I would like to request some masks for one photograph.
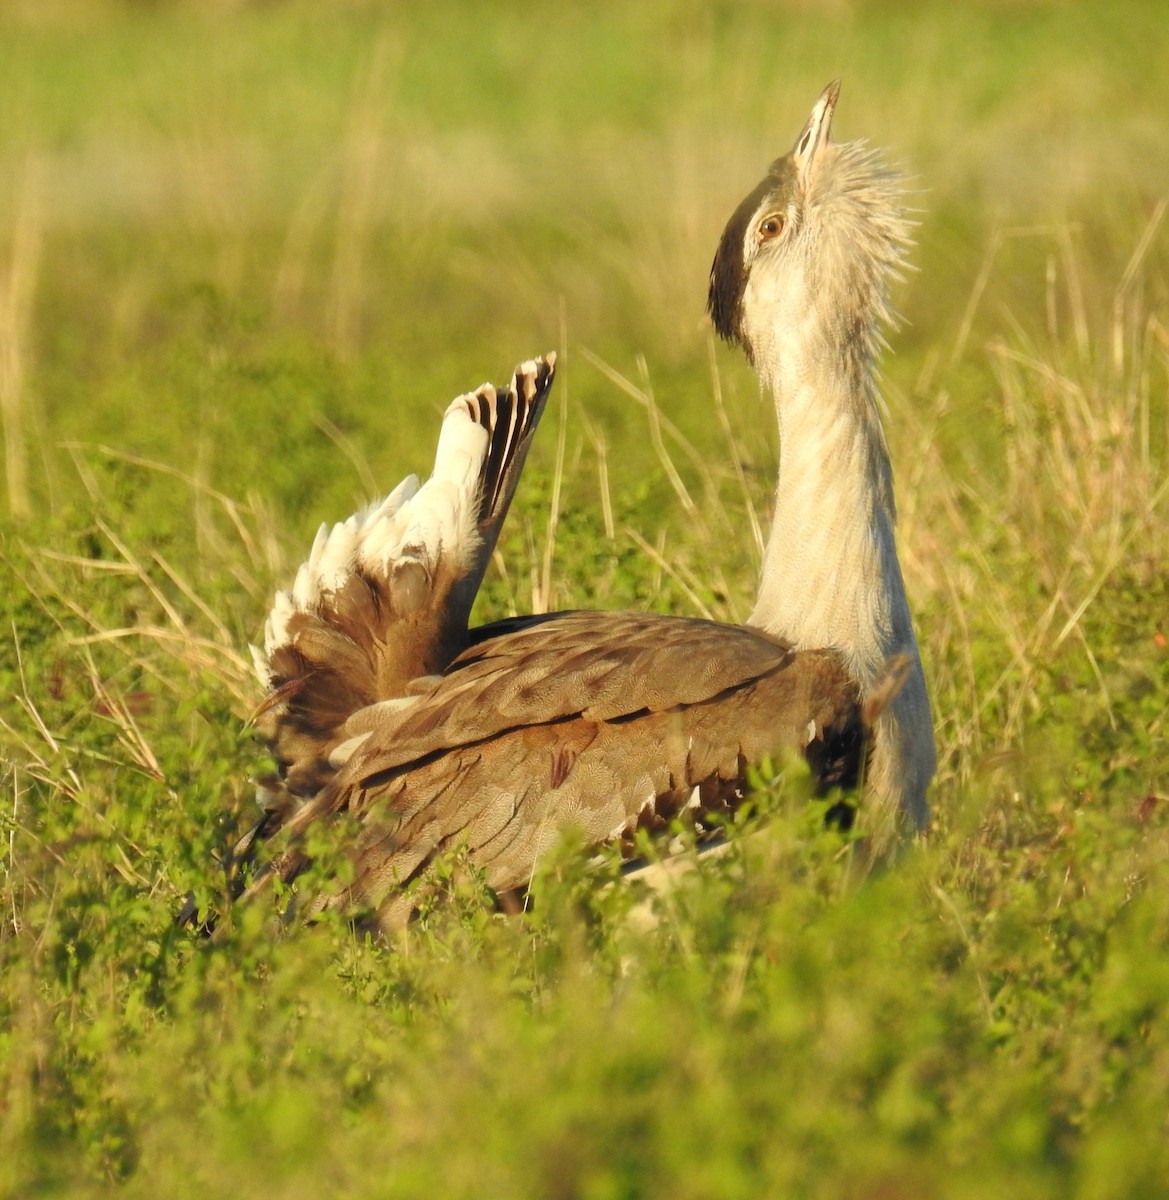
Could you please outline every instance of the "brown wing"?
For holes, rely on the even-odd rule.
[[[307,825],[343,811],[359,819],[363,829],[355,851],[356,879],[349,892],[326,903],[357,901],[376,910],[383,930],[407,920],[414,901],[401,887],[424,872],[437,854],[463,844],[497,891],[527,884],[541,855],[570,826],[594,844],[614,838],[645,820],[670,816],[687,803],[696,787],[704,801],[723,800],[742,783],[747,765],[783,747],[841,746],[854,771],[863,742],[857,695],[841,663],[830,652],[796,652],[756,631],[691,619],[642,614],[581,612],[559,615],[472,646],[423,695],[364,714],[370,731],[332,784],[288,823],[292,846],[273,866],[287,879],[303,866],[294,844]]]
[[[643,613],[582,611],[551,614],[496,637],[479,640],[452,663],[445,674],[423,681],[425,690],[383,718],[377,706],[355,715],[345,728],[348,735],[371,731],[359,754],[366,774],[397,768],[439,751],[488,740],[512,728],[556,723],[578,715],[590,720],[617,720],[637,714],[705,701],[758,675],[791,662],[796,655],[788,646],[756,630],[696,619]]]

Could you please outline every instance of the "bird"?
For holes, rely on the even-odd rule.
[[[888,309],[887,289],[909,235],[894,176],[877,155],[855,144],[835,146],[828,136],[838,85],[823,92],[794,148],[736,210],[718,246],[707,301],[716,331],[741,345],[776,398],[781,430],[780,483],[756,606],[745,626],[641,612],[571,611],[515,617],[471,629],[468,619],[555,377],[555,354],[521,362],[508,386],[485,385],[452,401],[444,416],[432,476],[422,485],[411,475],[383,499],[333,527],[323,526],[290,588],[277,594],[254,663],[265,693],[254,721],[275,759],[275,770],[258,783],[262,817],[235,847],[234,861],[249,862],[261,844],[271,853],[237,889],[253,897],[277,878],[291,884],[310,863],[309,833],[322,823],[346,821],[350,867],[343,882],[303,901],[304,915],[341,907],[374,932],[391,935],[409,922],[430,890],[443,855],[459,848],[499,897],[523,892],[546,854],[570,829],[594,845],[666,824],[687,810],[714,814],[738,804],[752,763],[789,747],[805,752],[820,790],[857,783],[873,733],[877,783],[913,829],[924,825],[921,697],[900,701],[921,673],[893,542],[891,472],[880,429],[872,374]]]
[[[824,88],[791,152],[773,163],[762,181],[744,198],[726,225],[711,270],[707,307],[718,335],[742,348],[775,403],[781,445],[774,515],[764,554],[760,587],[747,623],[798,648],[831,647],[840,652],[863,696],[881,679],[885,663],[898,655],[907,661],[906,679],[876,721],[866,775],[867,852],[876,861],[929,823],[928,787],[937,767],[932,711],[897,551],[892,466],[881,422],[877,364],[893,314],[888,290],[905,267],[913,226],[905,207],[903,175],[863,141],[834,143],[829,135],[841,87],[837,79]]]

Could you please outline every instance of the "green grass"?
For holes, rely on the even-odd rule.
[[[1161,4],[1006,4],[527,4],[145,5],[43,0],[0,11],[0,402],[4,434],[0,615],[0,1195],[723,1197],[1148,1197],[1169,1194],[1169,878],[1169,222],[1169,85]],[[930,841],[860,888],[790,781],[765,789],[766,831],[695,874],[644,934],[626,920],[633,896],[570,850],[548,868],[528,918],[497,918],[469,885],[389,949],[359,944],[339,922],[277,936],[257,907],[209,946],[169,924],[183,894],[218,897],[217,855],[254,810],[248,778],[262,760],[243,723],[258,699],[245,648],[316,527],[429,463],[439,414],[451,396],[533,353],[558,348],[563,371],[480,607],[483,617],[545,605],[637,606],[741,619],[749,609],[775,456],[772,418],[739,356],[714,344],[702,314],[708,263],[726,214],[794,135],[823,83],[844,76],[837,132],[890,147],[921,188],[919,246],[885,375],[904,561],[937,713],[941,760]]]

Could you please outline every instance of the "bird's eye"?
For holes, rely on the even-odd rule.
[[[760,241],[768,241],[776,238],[783,232],[785,225],[785,219],[783,215],[778,213],[774,213],[762,218],[757,228],[757,235]]]

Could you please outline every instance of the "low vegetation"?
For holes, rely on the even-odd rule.
[[[0,512],[0,834],[0,1194],[18,1196],[880,1197],[1146,1197],[1169,1194],[1169,373],[1168,106],[1162,13],[1155,4],[791,5],[465,5],[264,5],[49,3],[8,5],[0,19],[0,398],[5,456]],[[773,420],[745,363],[715,343],[702,317],[706,272],[723,220],[834,74],[845,76],[837,133],[893,147],[920,187],[920,245],[885,374],[905,565],[936,709],[941,760],[931,837],[884,875],[856,885],[842,835],[826,831],[792,764],[771,764],[726,856],[693,872],[646,930],[628,917],[638,895],[572,845],[546,865],[523,918],[495,915],[475,884],[458,886],[393,947],[360,942],[342,921],[284,930],[257,904],[207,942],[172,924],[185,895],[222,910],[222,853],[255,812],[250,780],[264,761],[245,724],[258,698],[246,646],[317,527],[428,464],[444,403],[528,354],[558,348],[563,370],[479,611],[634,606],[742,619],[749,609],[775,458]]]

